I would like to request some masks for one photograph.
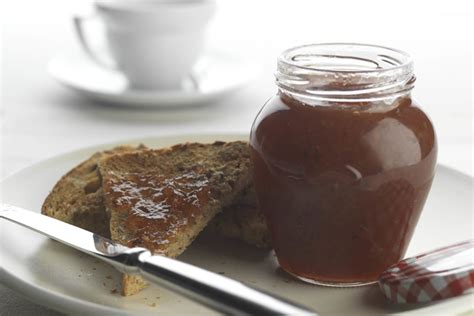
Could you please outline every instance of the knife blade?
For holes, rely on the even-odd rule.
[[[141,275],[146,279],[213,309],[226,314],[241,315],[317,315],[317,313],[307,308],[271,294],[248,286],[240,282],[177,260],[158,255],[152,255],[146,248],[128,248],[109,239],[47,216],[8,204],[0,203],[0,217],[23,226],[85,253],[96,257],[112,265],[120,271],[126,273],[136,273]]]

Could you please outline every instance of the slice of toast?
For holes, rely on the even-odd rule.
[[[98,161],[102,158],[110,155],[144,149],[146,147],[142,145],[137,147],[131,146],[121,146],[108,150],[96,153],[88,159],[72,169],[59,180],[47,197],[42,206],[42,214],[49,216],[93,232],[106,237],[110,236],[108,221],[103,200],[101,177],[97,165]]]
[[[131,248],[137,246],[146,248],[154,253],[172,257],[178,256],[222,209],[233,204],[251,183],[251,171],[248,146],[245,142],[234,142],[228,143],[216,142],[208,145],[194,143],[182,144],[165,149],[140,151],[105,157],[99,161],[99,167],[102,178],[103,191],[106,208],[111,215],[110,220],[111,239]],[[132,276],[123,276],[123,295],[130,295],[140,290],[144,284],[139,278]]]
[[[102,184],[97,164],[100,159],[106,155],[118,154],[130,151],[147,149],[143,144],[137,147],[129,146],[122,146],[96,153],[88,159],[75,167],[60,179],[49,194],[43,204],[42,209],[43,214],[59,219],[71,224],[110,238],[109,221],[103,201]],[[220,235],[231,238],[237,238],[257,247],[267,248],[271,247],[268,230],[261,214],[257,207],[252,184],[245,191],[242,197],[237,200],[235,204],[224,209],[223,213],[217,215],[211,222],[208,229]]]

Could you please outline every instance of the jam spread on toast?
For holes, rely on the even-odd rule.
[[[183,174],[175,175],[168,175],[153,173],[139,173],[115,174],[110,177],[105,185],[106,194],[110,195],[113,206],[118,212],[127,217],[126,223],[128,231],[133,231],[137,237],[131,240],[127,246],[141,246],[159,253],[164,247],[175,239],[177,235],[189,225],[191,225],[202,216],[203,209],[209,202],[210,196],[209,181],[203,173],[194,170]]]

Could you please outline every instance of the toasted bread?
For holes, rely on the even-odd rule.
[[[94,154],[87,160],[75,167],[60,179],[46,199],[42,208],[42,213],[104,236],[110,237],[109,222],[103,198],[102,181],[97,164],[100,159],[107,156],[139,150],[146,150],[145,146],[141,145],[138,147],[122,146]],[[250,184],[231,206],[225,208],[223,213],[218,214],[209,224],[207,229],[225,237],[238,238],[252,245],[266,248],[270,247],[270,241],[268,231],[261,214],[257,208],[252,184]],[[123,287],[123,293],[132,294],[147,284],[141,279],[131,276],[124,276]],[[246,155],[242,155],[242,159],[247,159]]]
[[[234,203],[251,183],[251,173],[248,146],[245,142],[234,142],[230,143],[216,142],[209,145],[194,143],[178,145],[165,149],[140,151],[105,157],[99,161],[99,167],[102,178],[103,191],[106,208],[111,215],[110,220],[111,239],[131,248],[137,246],[146,248],[154,253],[172,257],[180,255],[193,240],[222,209]],[[142,285],[137,279],[126,275],[123,279],[123,295],[130,295],[141,289]]]

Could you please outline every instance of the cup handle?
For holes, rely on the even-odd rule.
[[[99,66],[114,70],[118,68],[112,62],[108,62],[100,58],[96,52],[92,48],[87,39],[85,28],[85,24],[94,20],[98,19],[98,14],[92,14],[87,16],[74,15],[73,18],[74,29],[79,40],[81,46],[88,57]]]

